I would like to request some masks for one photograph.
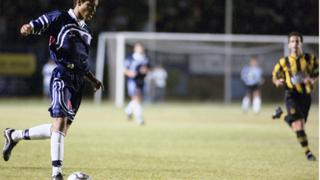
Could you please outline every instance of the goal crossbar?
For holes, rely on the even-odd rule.
[[[125,57],[125,45],[126,41],[160,40],[165,41],[181,41],[188,42],[186,41],[211,42],[226,42],[226,49],[225,51],[227,55],[231,53],[227,49],[234,42],[257,43],[278,43],[283,44],[284,54],[288,54],[287,45],[287,36],[277,35],[244,35],[222,34],[208,34],[186,33],[166,33],[144,32],[120,32],[116,33],[112,32],[103,32],[99,34],[96,61],[96,76],[99,80],[103,81],[105,58],[107,45],[107,41],[111,40],[116,44],[111,44],[115,47],[109,53],[115,53],[115,59],[109,59],[109,68],[115,72],[115,76],[109,78],[115,78],[115,85],[110,85],[109,91],[112,99],[117,107],[123,107],[125,96],[124,86],[125,88],[125,78],[123,74],[123,64]],[[225,102],[229,102],[231,98],[230,86],[231,82],[231,74],[230,67],[226,67],[225,76],[225,86],[226,92],[224,98]],[[304,43],[314,44],[318,44],[319,40],[318,36],[304,36]],[[102,97],[102,91],[97,91],[94,95],[94,102],[100,105]],[[226,66],[230,64],[230,59],[226,58]]]

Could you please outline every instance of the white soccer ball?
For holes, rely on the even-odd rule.
[[[83,172],[77,171],[79,172],[73,172],[72,175],[71,173],[67,179],[68,180],[92,180],[91,177]]]

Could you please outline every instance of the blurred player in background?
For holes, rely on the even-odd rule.
[[[149,61],[145,54],[145,50],[143,45],[140,43],[135,43],[133,49],[134,50],[133,54],[128,57],[125,61],[125,68],[124,73],[127,78],[127,85],[128,95],[130,96],[131,100],[125,109],[125,112],[129,119],[131,119],[133,114],[138,125],[144,125],[143,112],[142,106],[141,104],[143,96],[144,86],[144,81],[150,67]]]
[[[53,70],[56,68],[56,65],[54,61],[50,59],[49,59],[45,65],[44,65],[42,69],[43,81],[43,95],[45,99],[51,98],[50,97],[50,82]]]
[[[74,0],[74,9],[70,9],[66,12],[62,11],[55,11],[47,13],[32,21],[28,24],[24,24],[21,28],[20,31],[23,36],[27,36],[31,34],[45,34],[49,36],[49,46],[51,59],[55,61],[57,65],[52,74],[50,86],[51,92],[51,106],[49,110],[53,120],[52,124],[44,124],[23,130],[16,130],[8,128],[4,131],[5,141],[3,152],[3,159],[8,162],[12,150],[20,140],[51,139],[52,180],[63,180],[62,170],[62,166],[64,147],[64,138],[77,112],[81,102],[85,78],[93,85],[94,90],[103,89],[103,85],[93,74],[89,69],[88,63],[89,49],[92,36],[85,21],[91,20],[96,10],[98,4],[98,0]]]
[[[318,62],[313,54],[304,53],[302,49],[303,42],[303,38],[301,34],[297,32],[293,32],[288,35],[288,47],[290,51],[289,56],[281,58],[275,66],[272,75],[272,80],[276,87],[285,86],[285,99],[287,114],[284,119],[296,134],[299,142],[303,148],[305,152],[306,158],[311,161],[317,160],[311,152],[308,145],[308,141],[307,136],[305,132],[305,124],[307,121],[309,111],[311,104],[311,96],[310,94],[314,87],[318,79],[319,72],[318,71]],[[280,107],[278,107],[272,118],[280,118],[282,111]]]
[[[151,73],[151,79],[153,82],[154,87],[154,91],[152,100],[155,102],[159,102],[163,101],[166,93],[166,80],[168,75],[166,70],[165,70],[161,64],[155,65]]]
[[[260,110],[261,106],[261,96],[260,87],[263,82],[263,76],[262,78],[263,73],[261,68],[259,66],[256,58],[251,58],[250,61],[249,66],[246,66],[242,69],[241,74],[241,78],[245,85],[247,89],[246,95],[243,97],[242,102],[242,110],[245,112],[249,111],[248,110],[250,105],[250,101],[252,100],[253,112],[257,114]]]

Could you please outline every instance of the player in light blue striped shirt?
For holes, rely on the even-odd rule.
[[[262,78],[263,73],[261,68],[259,66],[256,58],[251,58],[249,66],[246,66],[242,69],[241,74],[241,78],[245,85],[247,89],[247,92],[242,101],[242,108],[244,112],[247,112],[249,108],[250,104],[250,99],[252,99],[253,112],[257,114],[260,110],[261,106],[261,98],[260,87],[263,82],[263,76]]]

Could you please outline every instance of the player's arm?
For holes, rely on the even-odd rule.
[[[124,63],[124,72],[125,76],[130,77],[128,78],[132,78],[136,77],[137,73],[136,72],[129,69],[130,64],[130,60],[127,58]]]
[[[307,83],[314,84],[318,81],[319,73],[319,64],[315,56],[312,56],[311,60],[312,68],[311,72],[310,72],[309,76],[304,79],[304,83]]]
[[[149,67],[146,65],[142,65],[139,69],[139,74],[146,75],[149,71]]]
[[[147,64],[142,64],[138,70],[139,72],[137,73],[144,76],[148,74],[147,73],[150,71],[151,67],[152,67],[150,62],[145,63]]]
[[[94,89],[94,91],[96,91],[100,89],[100,87],[103,91],[104,90],[104,86],[102,82],[97,79],[91,71],[88,71],[85,76],[86,79],[90,82]]]
[[[26,36],[30,35],[32,33],[33,29],[33,27],[29,24],[24,24],[20,29],[20,31],[21,35]]]
[[[240,73],[241,80],[244,82],[248,73],[247,71],[247,67],[245,67],[247,66],[243,67]]]
[[[124,70],[124,74],[129,77],[132,78],[133,78],[137,75],[136,72],[130,70],[126,68]]]
[[[283,73],[281,63],[282,59],[280,59],[280,61],[276,64],[272,73],[272,81],[275,85],[277,87],[284,85],[285,81],[283,77],[282,78]]]
[[[60,11],[55,11],[44,14],[36,19],[32,20],[27,24],[22,25],[20,29],[20,31],[21,35],[26,36],[30,35],[31,34],[36,34],[40,35],[44,32],[48,30],[50,26],[57,18],[61,13]]]

